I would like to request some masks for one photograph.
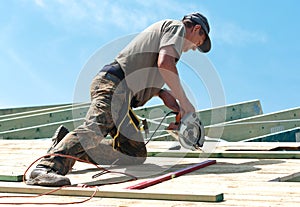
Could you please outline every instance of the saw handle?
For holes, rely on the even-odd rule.
[[[175,121],[176,122],[171,122],[167,128],[165,129],[170,130],[177,130],[179,129],[180,119],[181,121],[181,116],[179,112],[171,111],[173,112],[169,112],[175,114],[176,114]]]
[[[173,112],[170,112],[176,115],[175,118],[175,124],[178,125],[179,124],[181,120],[181,116],[180,112],[171,111]]]
[[[176,113],[175,121],[175,125],[176,123],[178,125],[180,123],[181,119],[181,114],[178,112],[173,112]]]

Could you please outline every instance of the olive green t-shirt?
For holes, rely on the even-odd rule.
[[[175,20],[164,20],[153,24],[147,28],[133,39],[116,57],[116,61],[119,63],[125,74],[126,80],[128,86],[134,94],[134,107],[142,106],[150,99],[158,93],[165,83],[160,74],[157,65],[158,56],[160,49],[166,46],[172,46],[177,53],[176,60],[180,58],[184,41],[185,31],[185,26],[181,21]]]

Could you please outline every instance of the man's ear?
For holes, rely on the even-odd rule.
[[[200,31],[202,27],[200,26],[202,25],[196,24],[194,27],[194,31]]]

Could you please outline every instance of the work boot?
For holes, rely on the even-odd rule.
[[[69,185],[71,185],[69,178],[59,174],[54,170],[52,168],[40,165],[36,165],[38,166],[31,172],[29,179],[26,183],[26,184],[31,185],[35,185],[51,187],[59,187]]]
[[[62,125],[60,125],[55,132],[52,138],[52,146],[48,149],[47,153],[50,153],[55,147],[69,132],[67,128]]]

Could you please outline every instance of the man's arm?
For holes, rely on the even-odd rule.
[[[168,107],[170,109],[175,112],[180,112],[180,108],[179,105],[174,97],[171,92],[172,91],[170,91],[166,89],[161,89],[157,95],[161,98],[164,103],[164,105]]]
[[[195,112],[195,107],[191,104],[186,95],[181,84],[176,66],[176,62],[175,58],[177,55],[174,48],[171,46],[166,46],[161,49],[159,53],[158,62],[157,62],[160,73],[162,76],[166,84],[167,84],[175,98],[179,101],[179,104],[181,108],[180,112],[182,117],[183,116],[187,113],[191,112]]]
[[[180,119],[181,121],[180,108],[180,107],[177,102],[170,90],[165,89],[161,89],[158,94],[158,95],[163,101],[165,105],[166,106],[170,109],[175,112],[178,112],[176,115],[175,120],[175,122],[171,122],[167,128],[169,130],[178,130]]]

